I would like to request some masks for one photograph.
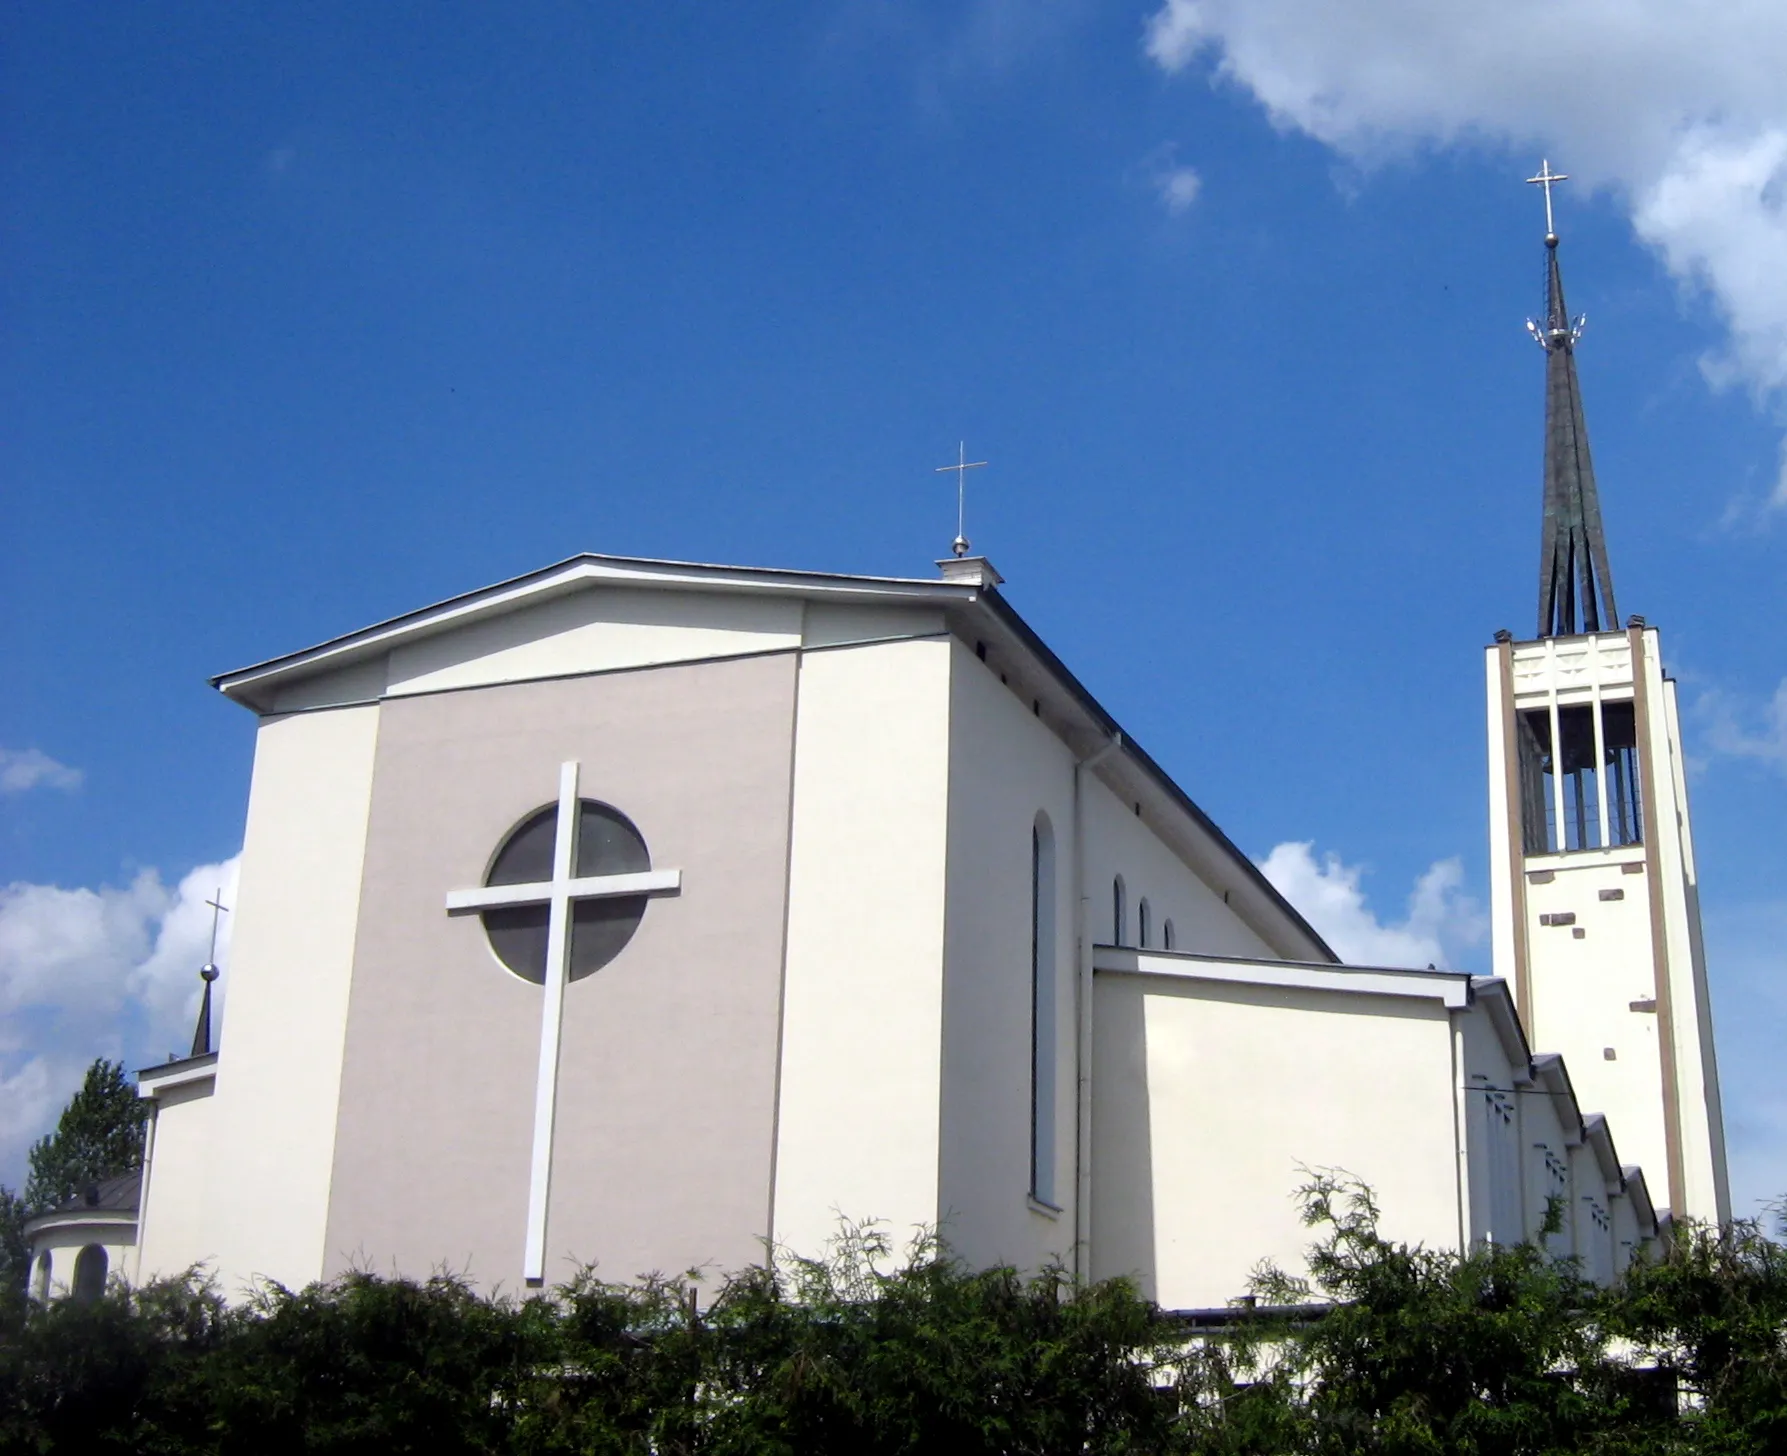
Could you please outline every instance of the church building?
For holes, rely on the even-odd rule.
[[[1536,1237],[1550,1207],[1562,1207],[1551,1245],[1605,1280],[1665,1234],[1670,1215],[1726,1216],[1723,1152],[1675,703],[1651,627],[1617,627],[1553,238],[1549,238],[1545,589],[1538,637],[1489,648],[1495,974],[1347,965],[1033,631],[965,541],[933,578],[879,578],[582,555],[215,680],[258,724],[227,995],[217,1047],[140,1074],[153,1114],[135,1241],[113,1267],[138,1281],[204,1264],[232,1294],[259,1279],[295,1287],[353,1268],[420,1276],[449,1267],[490,1291],[554,1285],[589,1263],[605,1278],[701,1271],[706,1288],[774,1248],[818,1254],[844,1218],[878,1221],[897,1236],[935,1227],[967,1263],[1062,1264],[1088,1279],[1124,1274],[1167,1308],[1214,1308],[1243,1295],[1261,1258],[1297,1267],[1308,1237],[1291,1194],[1312,1168],[1343,1168],[1374,1187],[1389,1235],[1449,1247]]]

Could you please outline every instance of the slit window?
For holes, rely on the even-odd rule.
[[[1120,874],[1113,880],[1112,901],[1112,944],[1122,948],[1126,943],[1127,913],[1126,889],[1123,879]]]
[[[1150,904],[1147,898],[1143,896],[1138,905],[1138,945],[1144,949],[1151,948],[1152,938],[1152,916]]]
[[[1030,1194],[1039,1201],[1052,1206],[1055,1202],[1057,976],[1054,836],[1047,815],[1038,815],[1032,834],[1031,1058]]]

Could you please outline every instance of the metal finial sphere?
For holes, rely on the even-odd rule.
[[[1547,248],[1554,249],[1559,245],[1559,236],[1554,232],[1546,234],[1544,241]]]
[[[202,979],[209,984],[219,978],[220,973],[218,968],[215,964],[207,963],[201,969],[199,973]]]
[[[965,536],[958,535],[952,543],[952,550],[954,555],[959,558],[966,556],[970,549],[970,543]]]

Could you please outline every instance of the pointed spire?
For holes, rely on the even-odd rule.
[[[207,1055],[213,1050],[212,1037],[212,988],[220,973],[214,964],[207,963],[199,973],[204,982],[204,988],[190,1053],[194,1057]]]
[[[199,973],[204,984],[204,988],[190,1053],[192,1057],[208,1055],[213,1051],[212,1026],[212,986],[221,974],[215,962],[220,915],[229,909],[221,904],[221,886],[214,897],[206,902],[213,910],[213,921],[211,929],[210,952]]]
[[[1615,629],[1618,618],[1574,354],[1585,321],[1582,317],[1571,320],[1566,307],[1558,257],[1558,236],[1552,229],[1550,184],[1563,179],[1545,165],[1533,182],[1544,184],[1547,193],[1546,304],[1543,323],[1529,320],[1527,327],[1547,355],[1543,509],[1538,634],[1542,637]]]

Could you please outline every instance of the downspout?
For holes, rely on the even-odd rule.
[[[150,1187],[159,1117],[159,1098],[149,1097],[148,1116],[145,1121],[145,1138],[138,1197],[138,1211],[130,1282],[136,1285],[142,1283],[142,1267]]]
[[[1123,746],[1120,731],[1085,758],[1076,760],[1073,775],[1073,894],[1075,939],[1078,974],[1076,980],[1076,1120],[1074,1274],[1078,1284],[1090,1283],[1090,1243],[1092,1176],[1091,1139],[1092,1086],[1091,1079],[1093,984],[1092,940],[1088,930],[1086,879],[1086,844],[1083,781],[1086,773],[1095,769]]]
[[[1452,1068],[1455,1160],[1455,1179],[1458,1227],[1458,1248],[1461,1255],[1468,1255],[1472,1246],[1473,1220],[1470,1172],[1469,1103],[1463,1021],[1469,1009],[1459,1009],[1449,1012]]]

